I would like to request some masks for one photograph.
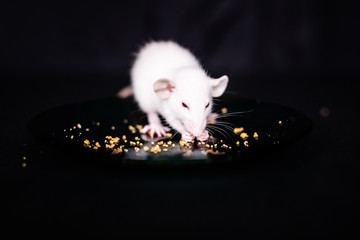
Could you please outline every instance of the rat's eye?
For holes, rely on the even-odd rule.
[[[204,107],[207,108],[208,108],[210,103],[210,102]]]
[[[188,105],[187,105],[183,102],[182,101],[182,106],[188,109],[189,109]]]

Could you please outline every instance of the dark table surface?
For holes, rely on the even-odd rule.
[[[0,172],[2,188],[2,216],[6,223],[2,228],[15,236],[75,236],[144,236],[150,234],[160,236],[187,236],[191,235],[214,236],[272,235],[283,236],[322,235],[340,235],[355,233],[359,223],[359,129],[357,125],[360,120],[357,99],[358,91],[355,87],[357,77],[344,74],[333,75],[311,74],[300,76],[252,76],[230,75],[230,89],[246,98],[260,99],[293,107],[311,117],[313,121],[313,129],[309,134],[279,150],[263,156],[252,164],[240,168],[198,169],[189,169],[185,171],[141,170],[126,170],[88,165],[83,161],[79,164],[72,160],[71,154],[43,146],[29,135],[26,128],[27,122],[39,112],[64,104],[112,96],[122,87],[121,76],[113,77],[98,75],[63,74],[59,76],[26,73],[20,74],[4,74],[2,78],[2,111],[1,115],[2,129],[0,151]],[[320,113],[320,109],[328,109],[327,117]],[[29,156],[24,162],[22,156]],[[26,167],[21,166],[26,161]]]

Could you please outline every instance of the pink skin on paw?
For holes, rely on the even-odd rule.
[[[151,124],[144,126],[142,130],[141,129],[141,133],[145,133],[149,132],[150,137],[154,139],[155,133],[157,137],[159,137],[166,136],[166,132],[171,130],[167,127],[162,126],[161,124],[160,124],[155,123]]]
[[[207,130],[204,130],[204,131],[201,135],[197,137],[197,140],[201,141],[205,141],[209,138],[209,134]]]
[[[190,132],[186,131],[182,133],[182,140],[189,142],[193,140],[194,138],[194,137]]]

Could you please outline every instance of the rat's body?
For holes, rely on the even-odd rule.
[[[152,138],[155,133],[159,136],[164,135],[169,129],[161,125],[158,114],[162,115],[171,127],[181,133],[184,140],[190,141],[196,137],[198,140],[203,141],[208,138],[208,133],[205,129],[208,117],[211,115],[212,97],[216,97],[221,96],[227,86],[228,78],[224,76],[218,79],[213,79],[208,76],[202,68],[199,62],[191,52],[175,43],[170,41],[166,42],[163,41],[159,42],[151,42],[145,45],[138,53],[131,70],[131,75],[132,89],[136,100],[141,108],[148,116],[148,120],[149,124],[143,128],[143,132],[149,132]]]

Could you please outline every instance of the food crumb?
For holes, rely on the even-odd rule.
[[[24,155],[22,159],[25,160],[26,160],[26,157]]]
[[[24,168],[28,165],[24,162],[22,164],[23,169]]]
[[[152,147],[150,151],[156,154],[157,153],[161,152],[161,147],[160,149],[159,145],[154,146],[156,147]]]
[[[246,140],[248,138],[248,134],[244,132],[240,134],[240,137],[244,140]]]
[[[88,132],[89,130],[89,128],[86,128],[85,131]]]
[[[224,108],[221,109],[221,111],[224,115],[225,114],[228,112],[228,109],[224,107]]]
[[[258,140],[258,133],[256,132],[254,132],[253,137],[255,140]]]
[[[172,136],[172,134],[170,133],[166,133],[166,137],[169,138],[173,137]]]
[[[281,120],[277,123],[282,126],[283,124]]]
[[[244,145],[245,147],[249,147],[249,145],[248,141],[244,141]]]
[[[144,146],[143,149],[146,153],[149,149],[149,147],[148,146]]]
[[[143,128],[143,126],[138,124],[135,126],[137,128],[140,133]]]
[[[236,143],[237,148],[238,147],[240,146],[240,142],[238,140]]]
[[[82,127],[80,123],[77,123],[77,128],[81,129]]]
[[[131,125],[129,125],[128,128],[131,132],[133,134],[137,133],[136,132],[136,128]]]
[[[115,130],[115,126],[111,126],[111,130]]]
[[[234,133],[237,134],[241,133],[244,129],[245,128],[241,127],[239,128],[234,128]]]

